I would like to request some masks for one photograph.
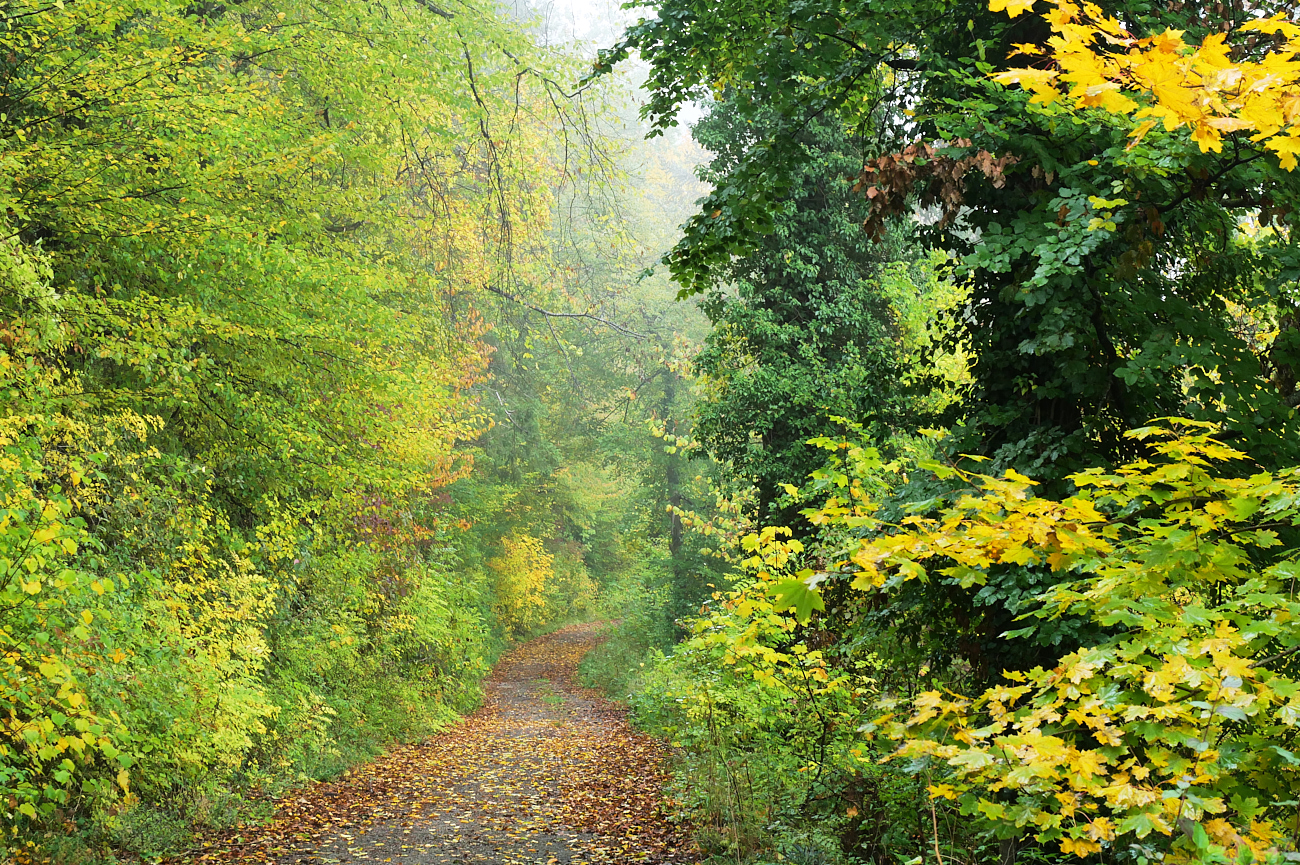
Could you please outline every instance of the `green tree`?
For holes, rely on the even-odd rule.
[[[8,221],[0,286],[0,439],[4,476],[0,709],[0,810],[6,825],[67,835],[66,820],[123,842],[142,802],[174,825],[190,805],[258,774],[292,780],[332,773],[394,737],[425,734],[472,704],[492,651],[493,584],[463,566],[467,545],[443,492],[472,466],[467,445],[490,423],[478,393],[492,352],[484,314],[504,284],[545,292],[559,191],[588,165],[593,151],[562,140],[574,103],[558,96],[571,67],[506,18],[465,6],[424,2],[218,5],[98,1],[7,6],[0,36],[0,199]]]
[[[1056,496],[1068,494],[1071,472],[1142,455],[1145,444],[1124,435],[1156,416],[1178,415],[1224,423],[1230,442],[1269,468],[1300,458],[1291,357],[1296,249],[1285,206],[1300,182],[1267,148],[1240,131],[1226,134],[1221,152],[1203,152],[1185,130],[1154,129],[1135,144],[1130,119],[1095,109],[1033,102],[1030,93],[998,84],[990,75],[1023,64],[1007,55],[1046,40],[1051,30],[1042,18],[991,13],[984,3],[796,4],[705,3],[668,0],[597,61],[601,71],[634,49],[651,64],[647,116],[663,129],[686,100],[730,87],[739,120],[755,127],[666,260],[685,293],[707,292],[716,269],[762,246],[805,162],[797,132],[813,118],[831,118],[871,142],[855,184],[870,210],[864,226],[871,237],[909,235],[952,257],[952,280],[966,289],[965,301],[943,312],[940,345],[968,362],[969,378],[942,418],[953,434],[943,447],[1041,478]],[[984,674],[1044,662],[1093,626],[1082,619],[1043,629],[1027,652],[1000,639],[1027,599],[1058,578],[1040,567],[998,569],[979,591],[946,581],[900,590],[891,606],[873,613],[878,622],[910,623],[912,636],[933,651],[935,663],[963,656]],[[1137,1],[1102,5],[1143,33],[1183,30],[1192,41],[1226,23],[1215,6],[1194,3],[1172,8]],[[899,517],[951,491],[918,477],[895,498]],[[1229,42],[1246,58],[1268,50],[1261,41],[1229,33]],[[1275,227],[1248,237],[1237,226],[1252,215]],[[1227,24],[1248,20],[1233,10]]]
[[[1048,35],[1043,21],[992,14],[982,2],[948,3],[755,4],[673,0],[661,4],[597,62],[599,72],[636,49],[651,65],[646,114],[661,128],[671,125],[681,104],[716,87],[744,93],[735,110],[758,129],[666,260],[687,292],[707,291],[714,268],[760,244],[803,162],[797,132],[812,117],[834,118],[873,141],[857,185],[872,205],[868,228],[877,235],[922,206],[921,237],[957,256],[956,279],[970,285],[969,301],[952,317],[949,340],[970,353],[972,381],[965,399],[951,410],[948,422],[968,428],[956,446],[1050,478],[1141,450],[1122,434],[1154,415],[1174,413],[1225,419],[1244,448],[1273,466],[1294,456],[1293,416],[1284,394],[1260,367],[1269,346],[1244,338],[1234,307],[1258,308],[1287,295],[1294,252],[1287,232],[1244,243],[1235,228],[1247,210],[1277,216],[1274,203],[1294,196],[1297,179],[1242,133],[1229,133],[1222,152],[1202,153],[1183,131],[1156,131],[1130,149],[1129,126],[1109,115],[1032,104],[1028,94],[989,81],[1017,44],[1038,42]],[[1186,31],[1191,40],[1248,14],[1199,2],[1171,7],[1136,1],[1102,5],[1141,32]],[[1266,49],[1242,35],[1233,48],[1250,57]],[[1275,5],[1264,3],[1249,14],[1269,15]]]
[[[917,422],[908,412],[904,347],[895,306],[911,302],[907,263],[885,261],[899,246],[877,247],[860,227],[870,212],[868,202],[850,188],[862,162],[861,141],[854,141],[836,120],[814,118],[794,133],[801,151],[786,188],[773,207],[771,232],[756,240],[746,254],[711,263],[709,289],[701,303],[713,326],[696,361],[706,396],[696,407],[695,435],[714,457],[730,464],[737,477],[758,486],[758,506],[764,518],[787,522],[777,504],[783,483],[806,477],[821,461],[807,440],[836,429],[831,417],[849,417],[866,425],[877,438],[887,439],[891,429]],[[716,156],[702,176],[716,187],[724,187],[754,142],[765,138],[780,119],[767,111],[740,111],[741,96],[729,94],[693,130],[697,141]]]

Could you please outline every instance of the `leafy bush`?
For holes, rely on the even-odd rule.
[[[652,556],[643,550],[640,567],[627,570],[604,588],[598,609],[601,616],[610,619],[605,640],[581,659],[579,670],[582,681],[588,686],[602,689],[614,699],[625,700],[641,687],[646,664],[653,652],[670,648],[680,632],[668,614],[673,591],[661,556]]]
[[[893,522],[867,490],[883,466],[869,453],[836,462],[799,496],[828,488],[829,496],[804,512],[822,530],[808,548],[772,526],[745,539],[753,580],[695,627],[697,634],[661,664],[672,703],[643,698],[665,729],[685,728],[693,755],[717,748],[720,729],[734,742],[746,741],[728,726],[772,716],[779,700],[762,689],[807,682],[799,703],[787,702],[785,760],[810,743],[834,743],[854,760],[893,766],[924,782],[938,845],[939,811],[955,808],[974,826],[1013,848],[1025,843],[1079,857],[1101,853],[1170,861],[1265,861],[1295,855],[1294,792],[1300,785],[1294,745],[1300,725],[1300,644],[1294,588],[1300,544],[1300,469],[1260,472],[1243,454],[1216,441],[1209,424],[1181,421],[1132,432],[1151,456],[1112,471],[1090,470],[1071,476],[1076,492],[1062,501],[1037,496],[1032,481],[1011,471],[997,478],[932,463],[925,469],[957,486]],[[918,582],[980,586],[1006,565],[1049,569],[1058,576],[1022,605],[1025,626],[1002,638],[1035,637],[1042,623],[1067,614],[1095,622],[1097,639],[1061,654],[1054,664],[1004,672],[1003,681],[967,697],[958,668],[937,688],[851,680],[857,663],[881,669],[851,628],[838,630],[838,641],[824,631]],[[835,717],[833,705],[845,714],[829,737],[806,727]],[[779,743],[764,743],[755,755],[781,754]],[[774,786],[756,800],[781,802]]]
[[[834,638],[827,632],[801,629],[793,617],[780,613],[767,593],[771,584],[749,577],[728,593],[719,592],[691,626],[691,634],[667,654],[655,653],[630,700],[636,721],[681,748],[674,792],[684,808],[703,827],[702,846],[720,856],[804,855],[812,861],[843,861],[847,855],[879,862],[923,853],[931,830],[908,816],[925,810],[923,787],[899,768],[876,766],[874,750],[862,746],[855,729],[867,718],[877,670],[877,658],[848,658],[831,647]],[[952,825],[943,842],[951,850],[966,834]],[[777,542],[789,550],[799,548],[799,541]]]

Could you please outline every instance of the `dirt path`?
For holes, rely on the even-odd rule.
[[[694,852],[684,833],[664,818],[662,795],[663,745],[630,729],[620,708],[576,684],[574,677],[579,658],[598,641],[598,625],[579,625],[533,640],[503,658],[490,677],[483,709],[427,743],[401,748],[335,782],[315,785],[280,803],[272,823],[220,841],[196,859],[210,863],[242,861],[368,865],[372,863],[533,865],[537,863],[694,862]]]

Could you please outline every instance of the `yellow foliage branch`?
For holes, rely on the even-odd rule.
[[[894,746],[893,758],[931,767],[930,796],[957,800],[962,811],[1082,857],[1122,842],[1144,844],[1165,835],[1166,862],[1202,861],[1215,856],[1262,858],[1295,848],[1287,802],[1300,787],[1300,757],[1289,746],[1300,730],[1300,604],[1295,595],[1300,560],[1293,533],[1300,527],[1300,467],[1272,473],[1253,469],[1243,454],[1215,440],[1212,426],[1190,420],[1133,431],[1152,455],[1112,471],[1094,469],[1071,476],[1078,493],[1060,502],[1037,495],[1034,482],[1010,470],[999,478],[932,464],[933,473],[970,484],[945,503],[891,524],[879,519],[879,507],[860,494],[839,494],[805,513],[840,541],[811,551],[813,556],[843,550],[820,574],[805,568],[783,582],[771,575],[768,589],[805,622],[816,607],[817,582],[842,576],[863,593],[886,592],[912,579],[982,586],[997,569],[1028,567],[1053,571],[1058,577],[1025,618],[1090,620],[1110,636],[1062,656],[1052,668],[1003,673],[1005,681],[974,696],[933,689],[912,699],[884,696],[881,714],[861,732]],[[807,558],[770,529],[747,540],[764,575],[801,566]],[[1033,634],[1033,625],[1005,638]]]
[[[1300,129],[1295,125],[1300,109],[1300,27],[1279,15],[1246,23],[1237,30],[1275,37],[1280,44],[1256,60],[1233,60],[1228,32],[1211,34],[1198,45],[1186,43],[1183,31],[1167,29],[1162,33],[1143,37],[1132,35],[1116,18],[1106,15],[1095,3],[1049,0],[1052,8],[1042,15],[1054,33],[1044,45],[1018,44],[1016,53],[1042,58],[1044,66],[1016,68],[994,74],[993,79],[1005,85],[1017,84],[1034,94],[1031,102],[1049,104],[1065,97],[1076,108],[1098,108],[1134,119],[1133,146],[1159,123],[1169,132],[1187,126],[1202,151],[1220,152],[1225,133],[1250,131],[1252,140],[1278,156],[1282,169],[1294,170],[1300,150]],[[1034,0],[991,0],[990,9],[1015,17],[1034,8]]]

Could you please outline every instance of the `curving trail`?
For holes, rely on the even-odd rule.
[[[560,863],[693,862],[697,856],[686,832],[666,819],[662,792],[665,746],[630,729],[620,707],[577,685],[574,676],[579,658],[599,641],[599,625],[584,623],[530,641],[502,659],[489,679],[484,707],[463,722],[421,745],[402,747],[334,782],[317,784],[281,801],[267,827],[247,827],[216,842],[190,861],[213,863],[251,862],[422,865],[556,865]]]

